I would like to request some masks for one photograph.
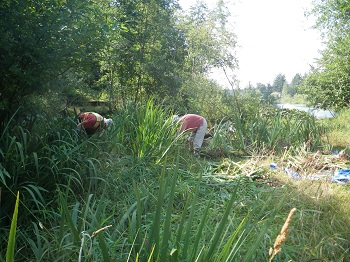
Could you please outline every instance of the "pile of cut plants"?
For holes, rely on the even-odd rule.
[[[350,156],[343,151],[339,152],[335,151],[321,151],[319,150],[315,152],[300,151],[299,155],[289,155],[283,156],[279,159],[275,159],[272,163],[271,169],[274,169],[283,173],[287,176],[292,178],[296,180],[322,180],[327,181],[338,182],[334,178],[337,173],[341,171],[345,171],[349,170],[350,166]],[[346,183],[347,181],[342,182]]]

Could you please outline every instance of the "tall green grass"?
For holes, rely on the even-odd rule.
[[[76,194],[84,196],[88,192],[94,190],[101,179],[98,176],[99,161],[96,157],[99,151],[99,145],[92,140],[82,140],[75,131],[75,124],[71,125],[71,130],[67,124],[71,121],[66,119],[57,119],[56,123],[45,121],[41,121],[34,123],[19,125],[9,122],[1,135],[0,145],[1,151],[0,174],[1,198],[0,220],[2,236],[6,235],[10,221],[12,209],[16,198],[15,192],[21,192],[20,208],[21,212],[18,217],[18,224],[28,223],[32,220],[36,221],[56,218],[54,208],[58,206],[57,188],[67,189]],[[31,133],[38,129],[37,125],[41,126],[39,133]],[[31,130],[25,128],[31,126]],[[46,122],[50,124],[45,126]],[[51,129],[55,124],[55,128]]]
[[[117,146],[119,151],[132,156],[136,159],[146,162],[148,161],[157,162],[161,161],[164,157],[164,156],[171,148],[173,140],[168,138],[174,138],[176,130],[171,120],[171,111],[165,109],[160,106],[156,106],[152,100],[150,100],[145,104],[127,104],[124,108],[119,110],[115,116],[115,128],[113,131],[113,138],[112,142]]]
[[[17,222],[18,215],[19,197],[19,193],[17,193],[15,208],[13,214],[10,230],[7,244],[6,255],[6,262],[11,262],[15,261],[15,242],[16,238]]]
[[[268,252],[280,230],[286,216],[293,207],[298,208],[296,223],[292,225],[290,236],[282,250],[274,259],[278,261],[297,260],[301,258],[305,261],[316,258],[333,259],[336,255],[346,258],[347,242],[341,240],[342,255],[339,248],[328,249],[325,253],[325,241],[345,238],[339,231],[342,225],[342,219],[332,219],[340,225],[333,229],[328,225],[323,233],[317,220],[328,205],[311,210],[314,203],[305,197],[305,205],[294,199],[299,197],[291,187],[284,186],[275,188],[268,186],[269,170],[262,165],[262,155],[255,161],[236,162],[232,156],[257,152],[278,151],[290,145],[302,146],[311,151],[319,146],[318,135],[323,132],[314,120],[289,112],[243,117],[236,115],[233,121],[222,121],[216,126],[213,139],[206,141],[205,147],[213,158],[196,159],[178,137],[170,119],[172,112],[155,105],[150,101],[146,104],[129,104],[113,115],[114,125],[101,139],[81,137],[76,133],[74,117],[50,122],[43,121],[26,126],[9,125],[1,136],[1,198],[12,199],[12,203],[1,202],[1,233],[2,243],[6,243],[10,230],[10,222],[16,198],[14,192],[19,191],[21,195],[14,252],[15,260],[44,261],[268,261]],[[10,248],[2,244],[0,251],[3,257]],[[324,223],[331,222],[327,217],[321,216]],[[313,244],[306,249],[308,242]]]
[[[235,112],[232,117],[233,121],[223,121],[214,126],[214,136],[208,147],[208,154],[215,157],[219,156],[240,155],[250,155],[259,154],[263,152],[275,152],[279,154],[289,148],[304,146],[311,151],[319,149],[323,147],[324,143],[323,139],[326,134],[326,128],[318,123],[314,117],[310,116],[305,113],[296,111],[290,111],[272,110],[268,112],[258,112],[255,114],[251,114],[247,119]]]
[[[272,212],[268,209],[273,198],[263,203],[257,199],[246,199],[243,193],[238,190],[246,187],[247,181],[238,182],[236,187],[230,189],[226,188],[226,196],[222,199],[215,197],[216,189],[207,188],[204,192],[201,175],[193,180],[194,184],[189,188],[182,206],[176,205],[175,201],[180,193],[177,187],[179,180],[179,166],[169,172],[164,168],[159,179],[159,183],[149,183],[147,188],[141,183],[134,182],[134,190],[124,197],[126,202],[127,198],[132,198],[135,202],[124,209],[111,208],[114,204],[105,193],[99,196],[89,195],[84,201],[68,202],[70,191],[59,192],[60,210],[58,223],[40,224],[41,228],[33,224],[35,235],[27,236],[28,248],[32,248],[36,260],[65,261],[83,261],[87,260],[98,261],[230,261],[234,260],[249,261],[268,255],[263,244],[263,240],[274,220],[284,201],[280,201]],[[239,214],[239,205],[242,201],[249,205],[245,214]],[[96,235],[93,234],[100,229],[105,229]],[[211,196],[203,199],[204,194]]]
[[[325,137],[324,139],[325,143],[329,143],[331,145],[332,149],[339,150],[345,150],[348,154],[350,151],[350,142],[348,138],[349,136],[349,127],[350,129],[349,122],[349,109],[347,108],[336,113],[335,117],[333,118],[325,119],[321,121],[322,125],[329,130],[329,136]]]

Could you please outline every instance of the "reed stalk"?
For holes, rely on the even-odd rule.
[[[271,262],[277,254],[281,252],[282,248],[282,246],[285,242],[288,236],[290,231],[289,226],[290,228],[291,221],[293,216],[296,211],[296,208],[292,208],[294,209],[291,209],[289,214],[278,236],[277,236],[275,241],[273,247],[270,248],[269,253],[269,262]]]

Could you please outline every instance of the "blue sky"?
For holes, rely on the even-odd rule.
[[[315,22],[310,18],[305,18],[304,14],[305,10],[310,8],[312,0],[232,0],[227,4],[232,16],[232,29],[237,36],[238,46],[236,50],[240,68],[235,74],[240,82],[240,87],[246,87],[249,82],[253,85],[259,82],[265,84],[272,83],[276,76],[280,73],[284,74],[289,83],[296,73],[304,74],[308,72],[311,64],[314,64],[315,58],[319,57],[319,50],[322,48],[321,41],[318,31],[310,28]],[[185,9],[195,4],[196,0],[179,0],[180,5]],[[225,77],[219,72],[214,72],[213,77],[225,85],[225,82],[220,81]],[[216,0],[204,0],[211,8],[215,6]]]

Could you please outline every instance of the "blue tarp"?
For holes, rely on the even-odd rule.
[[[339,169],[339,170],[335,172],[333,176],[333,180],[331,181],[338,183],[346,183],[350,182],[350,169]]]
[[[340,169],[333,173],[335,174],[329,174],[333,177],[329,178],[325,177],[325,175],[319,175],[321,176],[314,175],[307,176],[306,179],[315,180],[328,180],[333,182],[338,183],[344,184],[350,182],[350,169]],[[291,169],[285,168],[284,171],[288,176],[296,180],[301,180],[302,178],[299,174]],[[270,165],[270,169],[273,170],[277,170],[278,168],[276,163],[271,163]]]
[[[286,168],[285,167],[284,171],[287,175],[296,180],[300,180],[302,179],[300,175],[301,174],[299,174],[296,172],[290,169]]]

